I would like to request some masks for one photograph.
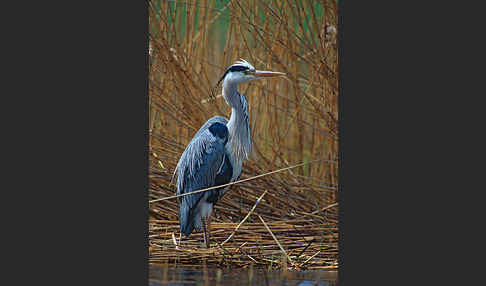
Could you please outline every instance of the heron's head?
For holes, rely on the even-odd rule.
[[[224,74],[218,82],[217,86],[222,82],[226,82],[236,84],[247,82],[254,80],[263,78],[276,77],[285,75],[285,73],[268,71],[256,70],[251,64],[244,60],[241,60],[236,62],[227,69]]]

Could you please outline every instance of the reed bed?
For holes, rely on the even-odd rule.
[[[197,265],[203,263],[244,267],[251,264],[299,269],[308,268],[337,268],[338,221],[337,217],[338,167],[337,48],[336,39],[337,13],[335,1],[265,1],[261,0],[239,1],[202,0],[198,1],[151,1],[149,7],[150,54],[149,87],[150,112],[149,125],[149,259],[150,263]],[[240,85],[239,91],[245,95],[249,103],[253,150],[251,158],[244,164],[240,183],[235,184],[215,206],[211,220],[211,249],[200,248],[203,233],[196,231],[179,243],[178,199],[164,199],[175,195],[176,188],[172,181],[174,169],[185,147],[202,124],[214,115],[230,116],[231,111],[214,85],[227,67],[240,58],[246,59],[257,68],[287,73],[286,79],[262,80]]]

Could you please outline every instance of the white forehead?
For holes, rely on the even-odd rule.
[[[255,70],[255,68],[249,63],[245,60],[244,59],[240,59],[240,60],[235,62],[232,66],[245,66],[249,68],[251,70]]]

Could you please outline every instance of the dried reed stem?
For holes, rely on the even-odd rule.
[[[291,259],[283,248],[282,246],[270,229],[261,216],[258,215],[259,218],[262,222],[266,228],[273,238],[280,248],[283,253],[287,258],[289,262],[293,265],[294,265],[293,261]]]
[[[313,258],[321,252],[321,250],[320,250],[317,252],[305,261],[299,265],[299,268],[303,266]]]
[[[254,205],[250,211],[245,217],[236,227],[232,232],[230,235],[222,244],[223,245],[233,237],[233,236],[240,227],[248,218],[253,212],[260,201],[267,192],[267,190],[265,190],[265,192],[259,197]],[[240,247],[241,249],[241,246]]]

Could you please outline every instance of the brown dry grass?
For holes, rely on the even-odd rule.
[[[202,239],[201,232],[195,232],[178,248],[173,244],[173,234],[179,238],[177,199],[150,202],[149,242],[150,246],[149,263],[199,264],[203,262],[244,266],[253,263],[278,267],[286,266],[300,268],[337,268],[337,248],[338,230],[337,213],[338,163],[337,54],[335,33],[327,33],[329,26],[337,27],[337,14],[335,1],[260,1],[224,1],[224,8],[215,8],[218,0],[196,1],[163,1],[150,3],[150,44],[151,48],[149,80],[150,115],[149,129],[150,135],[149,197],[151,201],[175,195],[175,186],[170,184],[175,166],[186,145],[202,124],[215,114],[229,117],[231,110],[220,96],[221,90],[212,91],[217,81],[227,67],[240,58],[246,59],[257,68],[285,72],[288,79],[262,80],[240,85],[239,90],[248,98],[254,156],[244,164],[241,180],[279,169],[311,161],[305,165],[233,185],[216,206],[212,216],[211,249],[197,248],[197,241]],[[252,213],[227,242],[221,246],[245,217],[265,191],[267,192]],[[224,45],[219,45],[221,30],[227,36]],[[226,17],[229,21],[223,28],[220,22]]]

